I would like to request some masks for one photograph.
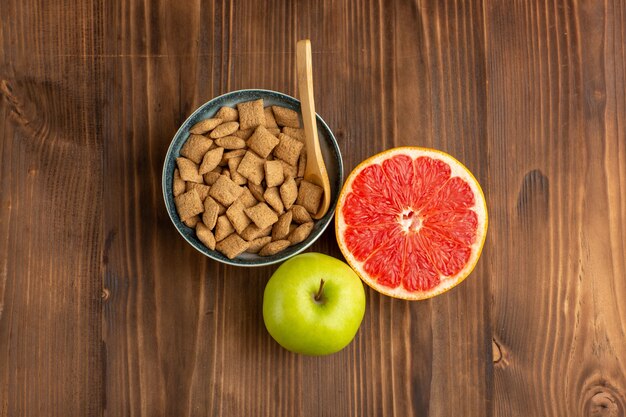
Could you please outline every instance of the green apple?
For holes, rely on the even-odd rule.
[[[263,316],[266,327],[271,336],[283,347],[293,352],[309,355],[324,355],[333,353],[342,349],[352,341],[362,321],[365,310],[365,293],[361,280],[347,264],[335,258],[319,253],[306,253],[295,256],[283,263],[270,278],[265,289],[263,303]]]

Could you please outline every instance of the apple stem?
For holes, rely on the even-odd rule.
[[[322,300],[323,288],[325,282],[322,278],[320,281],[320,286],[318,291],[314,298],[316,302],[320,302]]]

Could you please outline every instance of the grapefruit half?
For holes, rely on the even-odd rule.
[[[335,220],[337,241],[344,257],[365,283],[377,291],[392,297],[410,300],[426,299],[447,291],[465,279],[474,268],[480,256],[487,232],[487,210],[484,195],[478,182],[466,167],[447,153],[431,149],[415,147],[398,147],[378,154],[360,163],[347,178],[339,197]]]

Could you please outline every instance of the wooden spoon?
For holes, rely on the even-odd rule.
[[[323,188],[323,196],[318,211],[312,218],[320,219],[327,213],[330,203],[331,190],[328,175],[320,147],[317,128],[312,75],[312,67],[311,44],[309,39],[297,41],[297,50],[296,59],[297,65],[298,87],[300,95],[301,105],[301,111],[304,124],[306,150],[307,156],[307,162],[305,170],[304,179]]]

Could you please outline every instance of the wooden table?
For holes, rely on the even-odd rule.
[[[626,406],[626,4],[622,1],[326,1],[134,1],[3,0],[0,4],[0,380],[0,416],[625,416]],[[399,145],[421,145],[445,150],[463,161],[477,176],[487,194],[491,225],[481,261],[470,278],[451,292],[425,302],[404,302],[367,290],[367,313],[354,343],[336,355],[315,358],[298,356],[281,349],[266,332],[261,315],[262,291],[273,268],[243,269],[220,265],[201,256],[181,239],[166,215],[160,183],[163,158],[176,128],[198,105],[221,93],[250,87],[273,89],[296,96],[295,41],[308,36],[313,42],[317,109],[338,136],[347,172],[371,154]],[[340,258],[332,228],[312,248]]]

